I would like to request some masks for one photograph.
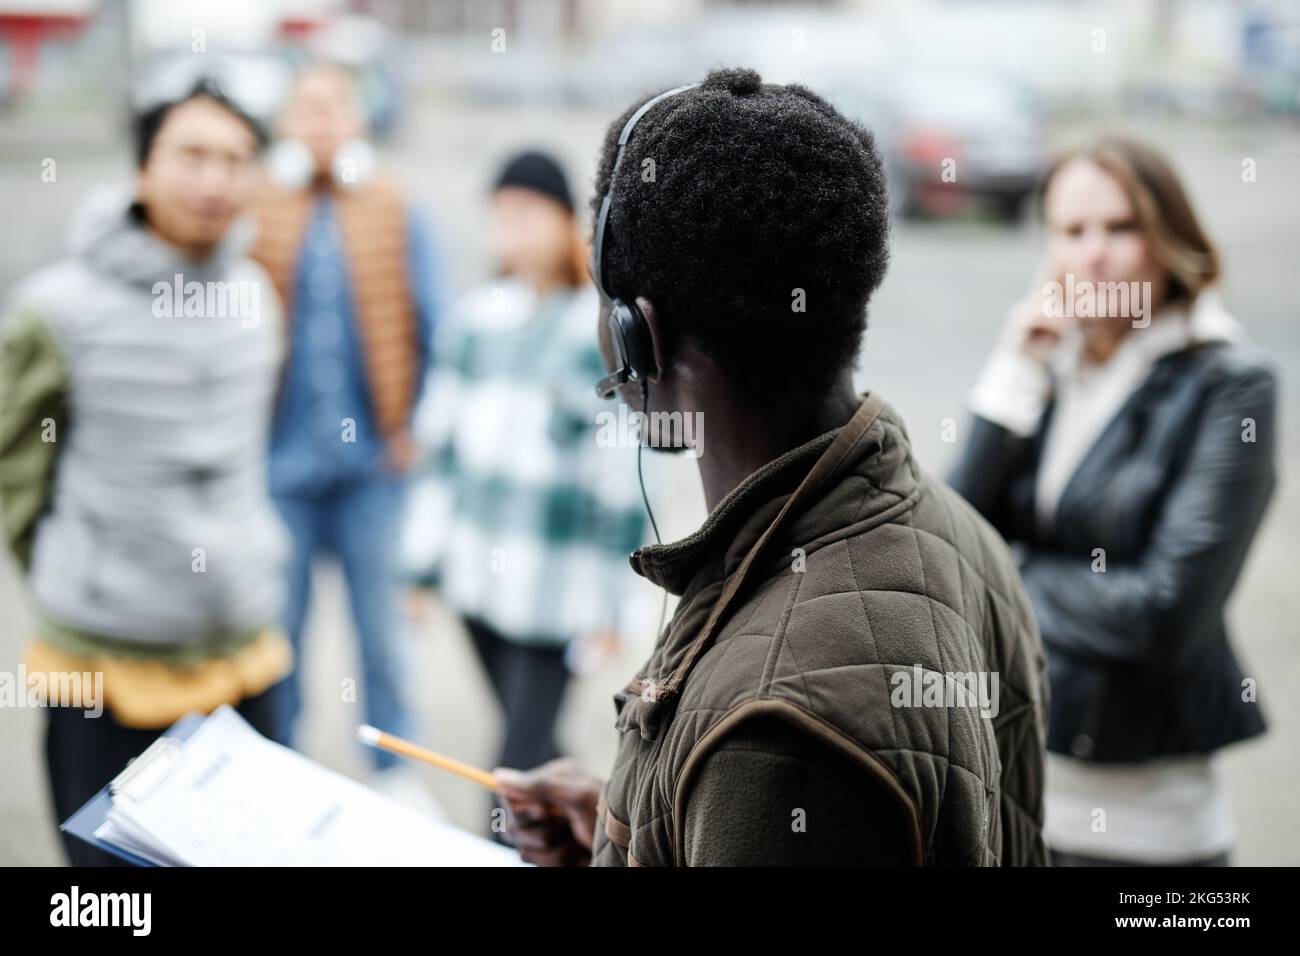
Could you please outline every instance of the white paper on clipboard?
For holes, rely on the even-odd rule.
[[[516,852],[445,823],[429,819],[340,774],[320,766],[298,753],[261,737],[231,707],[222,707],[209,716],[187,740],[154,745],[112,783],[113,805],[108,814],[107,839],[121,841],[150,859],[192,866],[302,866],[403,865],[501,866],[522,865]]]

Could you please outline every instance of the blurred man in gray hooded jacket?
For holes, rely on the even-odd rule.
[[[252,237],[239,218],[257,186],[262,131],[215,87],[201,83],[189,95],[146,112],[138,122],[135,190],[95,194],[74,219],[71,255],[21,282],[9,297],[0,337],[0,504],[6,541],[27,576],[38,621],[25,661],[27,686],[48,703],[47,761],[57,818],[64,820],[175,720],[188,711],[233,704],[264,734],[276,727],[276,685],[291,668],[292,652],[274,625],[282,611],[282,564],[287,548],[266,488],[265,446],[280,352],[276,296],[264,273],[243,254]],[[69,843],[73,863],[109,862],[103,853]]]

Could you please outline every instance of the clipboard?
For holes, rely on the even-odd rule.
[[[166,748],[165,740],[174,743],[186,741],[206,719],[203,714],[195,712],[186,715],[161,734],[158,740],[132,761],[111,781],[60,825],[60,830],[77,838],[134,866],[154,867],[158,864],[99,838],[95,833],[107,820],[107,815],[112,806],[113,789],[149,765],[157,754]]]
[[[320,765],[300,753],[264,737],[227,704],[209,714],[189,713],[161,735],[61,827],[64,832],[129,864],[140,866],[427,866],[525,866],[514,850],[395,802],[358,781]]]

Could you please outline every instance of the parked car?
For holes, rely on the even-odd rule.
[[[890,101],[895,114],[896,154],[895,189],[901,193],[904,214],[953,214],[974,200],[991,206],[998,215],[1010,221],[1019,218],[1044,171],[1047,153],[1043,118],[1027,91],[1011,83],[987,76],[965,74],[948,77],[931,74],[899,80]]]

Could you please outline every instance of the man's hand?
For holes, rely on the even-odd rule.
[[[386,460],[390,469],[395,472],[400,474],[408,471],[416,459],[416,447],[408,429],[402,428],[391,435],[386,443],[385,452]]]
[[[435,598],[434,589],[421,586],[411,586],[404,591],[401,597],[402,610],[406,619],[414,623],[423,624],[429,621],[432,615]]]
[[[493,771],[498,783],[498,792],[508,810],[506,838],[517,847],[524,861],[541,866],[589,866],[596,822],[596,808],[605,781],[587,772],[573,758],[559,758],[527,772],[498,767]]]

